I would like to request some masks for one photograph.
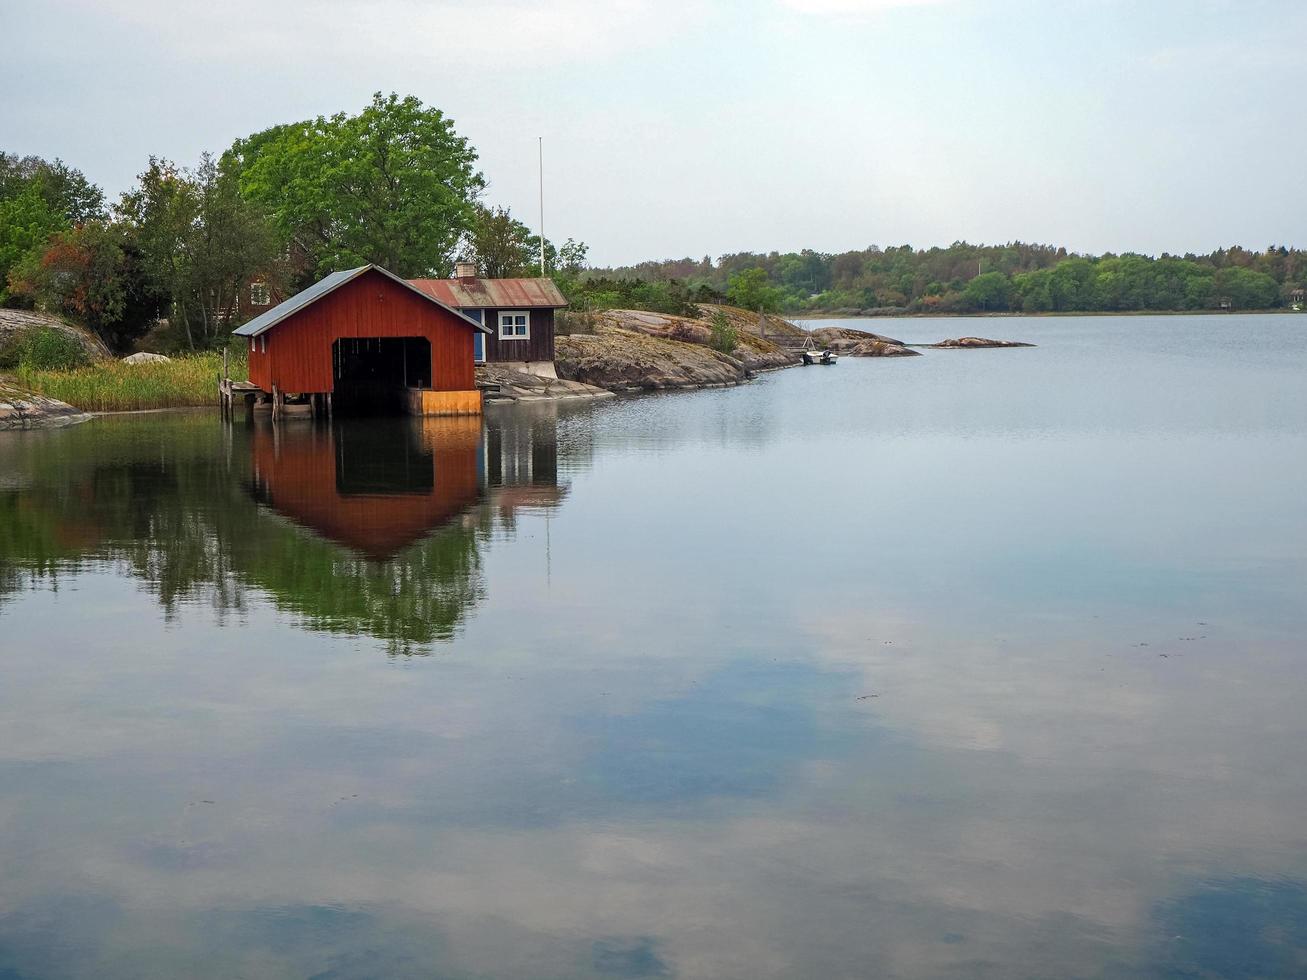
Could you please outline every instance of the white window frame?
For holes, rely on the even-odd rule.
[[[259,337],[260,343],[260,353],[266,354],[267,350],[267,339],[266,335],[262,335]]]
[[[501,310],[498,314],[498,339],[502,341],[529,341],[531,328],[530,310]],[[504,334],[506,317],[524,316],[526,330],[526,334]],[[509,327],[515,327],[515,324],[510,323]]]
[[[250,283],[250,302],[251,306],[267,306],[271,305],[271,295],[269,287],[267,283],[263,281],[256,281]]]

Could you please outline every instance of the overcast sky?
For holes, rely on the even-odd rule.
[[[67,160],[117,196],[155,153],[185,164],[268,125],[364,107],[375,90],[413,95],[446,112],[479,151],[490,199],[536,226],[536,136],[545,139],[546,232],[587,241],[597,264],[751,250],[842,250],[875,244],[1038,241],[1091,251],[1204,251],[1222,245],[1307,244],[1307,0],[560,0],[556,2],[368,0],[311,3],[304,0],[0,0],[0,148]]]

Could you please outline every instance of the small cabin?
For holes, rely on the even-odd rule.
[[[482,324],[487,331],[475,340],[474,356],[476,363],[499,364],[529,373],[554,377],[555,312],[568,304],[554,282],[548,278],[480,278],[473,263],[458,262],[453,279],[411,279],[412,285],[443,304]]]
[[[419,415],[480,414],[481,398],[475,382],[474,353],[478,338],[486,338],[488,327],[377,265],[370,265],[334,273],[235,329],[234,334],[248,339],[250,383],[271,399],[273,414],[278,414],[289,397],[309,402],[314,411],[403,412]]]

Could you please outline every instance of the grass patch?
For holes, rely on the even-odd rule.
[[[125,411],[177,407],[217,405],[217,380],[222,368],[222,355],[218,351],[177,357],[170,362],[129,365],[116,361],[108,361],[71,370],[42,370],[20,364],[16,374],[19,384],[30,391],[63,401],[85,411]],[[231,363],[230,373],[233,378],[244,379],[246,375],[244,358]]]

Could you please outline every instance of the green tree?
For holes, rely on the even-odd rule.
[[[728,301],[735,305],[752,311],[777,312],[781,307],[784,296],[783,290],[771,284],[767,271],[759,266],[741,271],[730,278],[726,293]]]
[[[589,248],[587,244],[568,238],[558,251],[557,271],[569,276],[575,277],[585,269]]]
[[[1024,312],[1032,313],[1052,311],[1053,307],[1051,288],[1051,270],[1041,269],[1015,276],[1013,281],[1015,300],[1014,305]]]
[[[119,210],[139,245],[146,273],[155,290],[168,298],[169,312],[191,348],[207,347],[226,340],[239,309],[240,292],[255,277],[280,279],[278,240],[259,210],[241,197],[234,168],[221,166],[206,153],[194,171],[180,169],[168,161],[152,158],[137,187],[123,196]]]
[[[9,276],[16,266],[44,249],[51,235],[102,216],[104,212],[103,192],[80,172],[57,159],[51,162],[34,156],[21,157],[0,151],[0,305],[19,299],[8,287]]]
[[[69,227],[65,216],[54,210],[35,185],[26,185],[10,198],[0,198],[0,304],[8,304],[18,295],[11,292],[9,281],[12,272],[31,255],[39,253],[53,234]]]
[[[15,196],[27,187],[34,187],[54,213],[61,214],[68,224],[74,225],[105,216],[103,191],[87,179],[83,173],[58,159],[48,161],[34,156],[20,157],[0,151],[0,200]]]
[[[506,208],[478,205],[469,231],[464,240],[463,259],[477,263],[480,274],[488,278],[500,278],[520,276],[526,273],[533,260],[531,231],[526,225],[514,218]]]
[[[237,142],[229,153],[245,196],[263,208],[284,240],[297,242],[314,261],[319,274],[372,261],[404,277],[446,274],[460,239],[474,227],[475,205],[485,180],[475,168],[476,153],[442,113],[414,98],[375,94],[370,105],[356,115],[343,114],[280,127]]]
[[[962,293],[964,302],[972,309],[981,310],[1008,310],[1011,291],[1011,284],[1007,276],[1000,272],[992,271],[975,277],[967,284]]]
[[[1279,289],[1273,278],[1264,273],[1241,267],[1230,267],[1216,271],[1214,289],[1218,300],[1228,301],[1234,309],[1265,309],[1276,305],[1279,299]]]
[[[116,337],[114,328],[120,321],[127,307],[129,261],[116,228],[97,221],[53,235],[42,252],[33,252],[18,265],[9,277],[15,294],[31,298],[43,309],[76,319],[108,342]]]

